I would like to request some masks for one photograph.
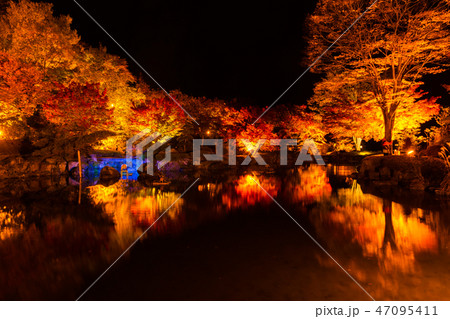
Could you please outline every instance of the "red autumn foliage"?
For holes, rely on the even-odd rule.
[[[108,99],[106,90],[100,91],[100,84],[89,84],[91,83],[81,84],[72,82],[67,86],[56,83],[56,91],[43,106],[43,113],[48,121],[61,127],[66,131],[70,133],[79,133],[81,132],[88,133],[92,130],[106,129],[111,123],[112,110],[108,107]]]
[[[156,132],[164,133],[172,136],[176,135],[182,128],[186,118],[186,115],[183,111],[173,100],[166,96],[161,97],[149,98],[144,102],[133,106],[132,109],[133,115],[130,119],[131,125],[136,133],[146,128]]]

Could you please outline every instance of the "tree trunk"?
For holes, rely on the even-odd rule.
[[[392,152],[393,130],[395,121],[395,114],[390,114],[390,112],[383,112],[385,131],[385,137],[384,135],[385,140],[389,143],[388,148],[389,146],[389,154],[392,154]]]
[[[391,142],[392,142],[393,134],[394,120],[394,116],[387,114],[384,115],[385,133],[385,137],[386,141]]]
[[[355,144],[356,150],[358,152],[362,151],[361,150],[361,146],[362,138],[361,138],[354,136],[353,135],[353,140]]]

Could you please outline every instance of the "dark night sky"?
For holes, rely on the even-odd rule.
[[[300,65],[304,51],[303,30],[305,16],[314,10],[316,0],[284,0],[260,2],[228,0],[203,2],[197,1],[150,0],[132,0],[116,2],[105,0],[76,0],[167,90],[179,89],[183,92],[195,96],[217,97],[229,100],[237,98],[240,103],[262,106],[270,105],[305,69]],[[105,45],[109,52],[127,58],[130,68],[136,76],[142,72],[101,29],[71,0],[46,0],[55,4],[56,14],[69,14],[73,19],[73,27],[77,30],[83,41],[93,46]],[[291,103],[304,104],[311,95],[314,81],[319,77],[308,72],[278,103],[283,104]],[[443,105],[449,104],[449,98],[440,84],[448,81],[448,72],[427,82],[426,90],[437,96],[444,96]],[[152,80],[145,76],[149,84],[153,85]]]
[[[226,99],[238,98],[242,102],[262,106],[270,105],[302,72],[304,68],[300,65],[304,45],[302,32],[305,16],[314,9],[315,0],[284,0],[263,2],[235,1],[210,1],[205,3],[197,1],[143,0],[113,2],[104,0],[77,0],[166,90],[179,89],[185,93],[196,96],[218,97]],[[105,45],[110,53],[127,57],[86,15],[73,1],[69,0],[48,2],[54,2],[56,14],[68,14],[74,18],[73,26],[79,33],[83,41],[93,46]],[[304,77],[279,103],[304,103],[311,94],[313,79],[318,78],[311,74]],[[137,76],[141,70],[128,58],[130,68]]]

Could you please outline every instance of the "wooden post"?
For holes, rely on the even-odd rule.
[[[78,152],[78,157],[79,175],[79,193],[78,204],[81,204],[81,199],[82,181],[82,172],[81,155],[79,149]]]
[[[82,176],[82,170],[81,157],[79,149],[78,151],[78,156],[79,172],[79,176],[81,182]]]

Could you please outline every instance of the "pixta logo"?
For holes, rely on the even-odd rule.
[[[127,167],[142,172],[146,169],[146,173],[150,175],[154,175],[155,162],[154,153],[171,139],[171,137],[165,136],[157,132],[153,133],[147,128],[127,141],[126,151],[127,153]],[[206,161],[223,161],[228,160],[228,164],[231,166],[237,165],[237,139],[230,139],[227,141],[228,147],[228,158],[224,159],[224,143],[223,139],[193,139],[193,165],[197,166],[201,164],[201,146],[209,146],[215,148],[215,154],[202,154]],[[239,164],[245,166],[250,164],[253,158],[258,165],[268,165],[259,152],[261,148],[266,142],[273,146],[279,146],[280,152],[280,166],[288,165],[288,152],[289,146],[294,147],[298,145],[298,141],[294,139],[280,139],[268,141],[264,139],[260,139],[256,144],[244,139],[238,141],[249,149],[251,149],[248,156]],[[317,147],[312,139],[308,139],[303,142],[301,150],[296,160],[295,165],[301,165],[305,162],[310,162],[315,160],[319,165],[326,165]],[[165,149],[165,155],[164,159],[158,162],[158,169],[169,163],[171,159],[171,148],[168,144]],[[133,147],[135,150],[135,160],[133,160]],[[144,159],[147,154],[147,160]]]
[[[155,151],[168,142],[172,137],[164,136],[156,131],[152,133],[149,129],[145,129],[128,140],[126,146],[126,155],[127,165],[129,169],[134,169],[143,173],[145,169],[145,166],[147,175],[154,175],[155,160],[154,155]],[[158,169],[164,166],[171,161],[171,148],[169,144],[165,149],[165,155],[164,159],[158,162]],[[133,162],[133,149],[135,147],[135,159]],[[145,162],[145,153],[146,155],[147,159]]]
[[[245,166],[250,164],[252,159],[255,159],[256,163],[263,166],[268,165],[259,152],[262,146],[267,143],[271,145],[280,147],[280,165],[283,166],[288,165],[288,146],[298,146],[298,141],[294,139],[279,139],[267,141],[266,139],[260,139],[255,144],[245,139],[239,141],[249,150],[249,154],[240,165]],[[193,142],[193,165],[200,165],[201,159],[201,146],[215,146],[216,154],[204,154],[205,159],[208,161],[224,161],[223,154],[224,143],[222,139],[195,139]],[[304,162],[313,161],[313,156],[318,165],[325,165],[325,163],[319,152],[317,147],[312,139],[305,140],[295,163],[295,165],[302,165]],[[228,139],[228,165],[237,165],[237,156],[236,147],[237,143],[236,139]]]

